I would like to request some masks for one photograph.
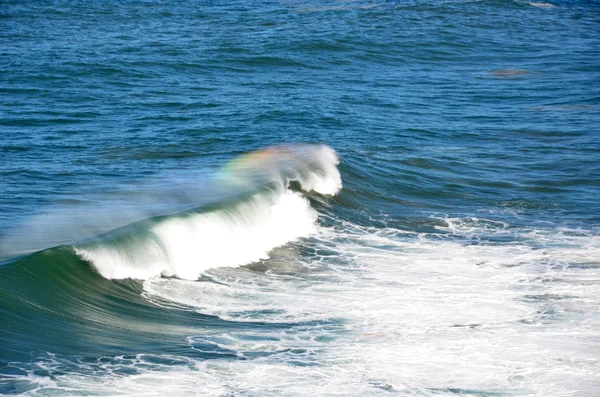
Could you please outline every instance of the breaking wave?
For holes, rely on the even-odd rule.
[[[334,151],[327,146],[302,145],[270,148],[240,157],[222,169],[217,178],[217,188],[223,191],[244,192],[232,195],[224,202],[214,203],[173,215],[146,219],[105,235],[75,245],[76,253],[91,263],[103,277],[111,279],[146,279],[157,276],[176,277],[193,280],[198,278],[203,271],[211,268],[237,266],[268,258],[269,250],[314,233],[317,213],[311,206],[306,194],[312,192],[324,195],[335,195],[341,188],[341,178],[336,166],[339,161]]]

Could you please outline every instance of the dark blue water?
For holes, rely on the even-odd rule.
[[[480,395],[591,396],[600,388],[599,333],[600,322],[600,4],[596,1],[356,1],[159,2],[155,1],[0,1],[0,261],[0,394],[59,395],[358,395]]]

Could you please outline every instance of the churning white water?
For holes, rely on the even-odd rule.
[[[332,226],[318,226],[312,237],[271,251],[261,266],[216,268],[205,272],[202,281],[154,278],[144,281],[144,296],[151,302],[170,309],[192,311],[243,324],[259,324],[232,332],[192,333],[187,337],[189,348],[199,353],[215,353],[223,356],[206,360],[172,356],[157,357],[142,355],[110,365],[137,369],[136,375],[124,376],[108,373],[95,377],[58,376],[57,384],[107,395],[240,395],[281,396],[330,395],[501,396],[590,396],[589,390],[600,390],[600,271],[595,264],[600,253],[600,235],[578,230],[536,229],[516,230],[499,223],[473,218],[440,220],[440,234],[423,234],[388,228],[375,230],[331,218]],[[513,235],[518,242],[498,244],[486,243],[485,237]]]

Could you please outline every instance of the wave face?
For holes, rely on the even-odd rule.
[[[220,203],[210,210],[198,210],[138,223],[125,228],[114,234],[75,246],[75,251],[83,258],[89,261],[102,276],[111,279],[145,279],[158,276],[175,277],[193,280],[198,278],[204,270],[216,267],[240,266],[268,258],[268,252],[274,248],[314,233],[317,214],[303,193],[314,192],[329,195],[336,194],[342,187],[340,175],[336,167],[338,159],[334,151],[327,146],[297,146],[293,147],[279,147],[253,153],[240,158],[223,170],[219,180],[233,190],[260,185],[259,191],[233,200],[228,203]],[[290,191],[291,183],[296,183],[303,192]]]

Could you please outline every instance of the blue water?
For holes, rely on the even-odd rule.
[[[550,3],[519,1],[183,1],[15,1],[0,2],[0,394],[49,395],[201,395],[232,396],[356,395],[594,396],[600,388],[600,77],[600,2],[579,0],[557,0]]]

